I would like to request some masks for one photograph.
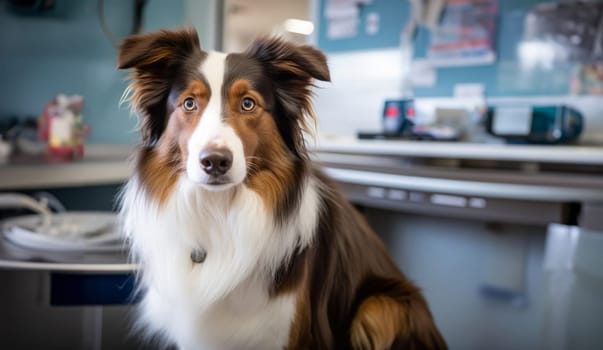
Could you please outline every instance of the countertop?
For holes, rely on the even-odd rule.
[[[449,142],[376,140],[360,140],[350,137],[332,137],[330,138],[321,138],[315,150],[319,152],[340,153],[349,153],[367,155],[381,155],[404,156],[435,158],[474,159],[531,162],[544,162],[576,164],[603,165],[603,146],[527,145],[489,144]]]
[[[324,138],[319,140],[318,147],[311,147],[312,159],[321,164],[325,172],[337,182],[349,200],[358,204],[388,209],[475,219],[536,224],[566,221],[566,213],[577,213],[574,206],[580,202],[588,212],[588,206],[603,204],[603,148],[584,146],[527,146],[492,144],[475,144],[403,141],[359,140],[343,138]],[[132,146],[88,145],[85,159],[67,163],[54,163],[26,161],[0,165],[0,191],[85,186],[122,183],[130,177],[132,172],[131,156],[135,150]]]
[[[395,189],[516,200],[559,202],[603,201],[603,147],[583,146],[550,146],[433,142],[378,140],[361,140],[340,137],[333,139],[320,139],[314,159],[321,163],[327,174],[340,183]]]
[[[595,166],[603,166],[603,147],[581,146],[536,146],[434,142],[366,140],[359,140],[351,138],[338,137],[318,139],[317,146],[312,146],[311,150],[318,160],[329,155],[331,159],[339,154],[352,154],[364,156],[384,156],[406,158],[420,157],[425,158],[486,160],[515,161],[531,163],[541,163],[546,162]],[[131,174],[132,168],[129,160],[134,150],[134,146],[124,145],[87,145],[85,159],[64,163],[56,163],[21,161],[0,165],[0,190],[10,190],[94,185],[118,183],[125,181]]]
[[[129,159],[134,150],[134,146],[122,145],[87,145],[84,158],[77,161],[56,163],[48,162],[41,158],[37,159],[18,159],[6,164],[0,164],[0,190],[30,189],[63,187],[110,184],[123,182],[131,175],[131,168]]]
[[[441,216],[489,222],[535,225],[558,223],[574,225],[578,223],[584,228],[596,228],[603,224],[597,211],[603,200],[603,148],[588,146],[547,146],[401,141],[383,140],[363,140],[339,138],[333,139],[321,139],[313,157],[330,177],[335,180],[348,199],[358,205],[421,215]]]

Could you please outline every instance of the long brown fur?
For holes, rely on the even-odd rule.
[[[289,271],[286,278],[279,280],[283,292],[291,289],[291,284],[296,285],[299,303],[290,341],[290,349],[447,349],[446,345],[434,322],[426,302],[419,289],[404,277],[387,252],[386,248],[355,209],[347,203],[331,181],[316,170],[315,175],[321,180],[324,191],[322,196],[323,204],[315,244],[298,254],[288,267]]]
[[[225,77],[228,82],[227,100],[240,101],[239,90],[253,94],[260,106],[254,114],[236,117],[237,104],[227,107],[226,117],[244,143],[248,174],[245,184],[264,198],[265,206],[274,208],[275,220],[280,223],[297,210],[301,201],[304,180],[311,176],[316,179],[320,198],[319,217],[313,242],[284,263],[275,275],[270,288],[270,295],[274,297],[286,293],[296,293],[297,303],[287,349],[446,349],[446,345],[435,324],[427,304],[419,289],[406,279],[387,252],[386,248],[359,213],[343,198],[336,185],[310,163],[303,135],[312,121],[311,89],[314,79],[328,81],[330,77],[325,55],[311,46],[297,46],[278,39],[263,38],[255,42],[246,53],[228,58],[240,71],[233,77]],[[202,77],[195,76],[196,68],[205,55],[200,49],[196,33],[188,29],[179,31],[164,31],[130,37],[120,47],[119,68],[133,69],[132,104],[142,115],[143,146],[139,152],[138,173],[148,192],[160,202],[165,201],[182,169],[182,163],[186,156],[184,144],[201,115],[204,101],[195,118],[183,118],[168,100],[176,85],[188,95],[199,95],[203,101]],[[238,76],[261,76],[264,81],[259,83]]]

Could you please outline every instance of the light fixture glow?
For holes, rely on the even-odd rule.
[[[525,70],[532,70],[538,68],[546,70],[552,70],[556,62],[567,62],[569,55],[568,51],[560,45],[550,41],[545,41],[532,40],[521,42],[518,46],[518,55],[521,67]]]
[[[296,19],[287,19],[284,23],[285,30],[294,33],[305,35],[310,35],[314,30],[314,26],[312,22],[304,20]]]

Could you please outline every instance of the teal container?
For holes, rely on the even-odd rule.
[[[530,110],[523,115],[513,115],[513,119],[522,124],[527,123],[528,127],[525,131],[510,133],[504,131],[498,130],[496,126],[503,124],[496,118],[509,118],[508,113],[502,110],[510,107],[489,107],[486,123],[486,130],[492,135],[503,138],[509,143],[526,144],[556,144],[569,143],[575,141],[579,137],[583,130],[584,124],[582,115],[575,109],[564,105],[558,106],[532,106]]]

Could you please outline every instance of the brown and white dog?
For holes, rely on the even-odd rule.
[[[182,349],[442,349],[447,348],[418,289],[403,276],[383,245],[351,205],[346,202],[330,180],[311,164],[303,137],[307,124],[313,122],[311,99],[313,79],[329,81],[329,72],[324,54],[309,46],[297,46],[278,39],[258,39],[245,53],[229,54],[202,51],[194,29],[136,35],[126,38],[119,48],[119,69],[132,69],[131,84],[125,94],[141,117],[142,143],[137,153],[135,172],[122,193],[122,216],[134,257],[142,265],[141,282],[144,295],[140,305],[140,321],[147,334],[155,334]]]

